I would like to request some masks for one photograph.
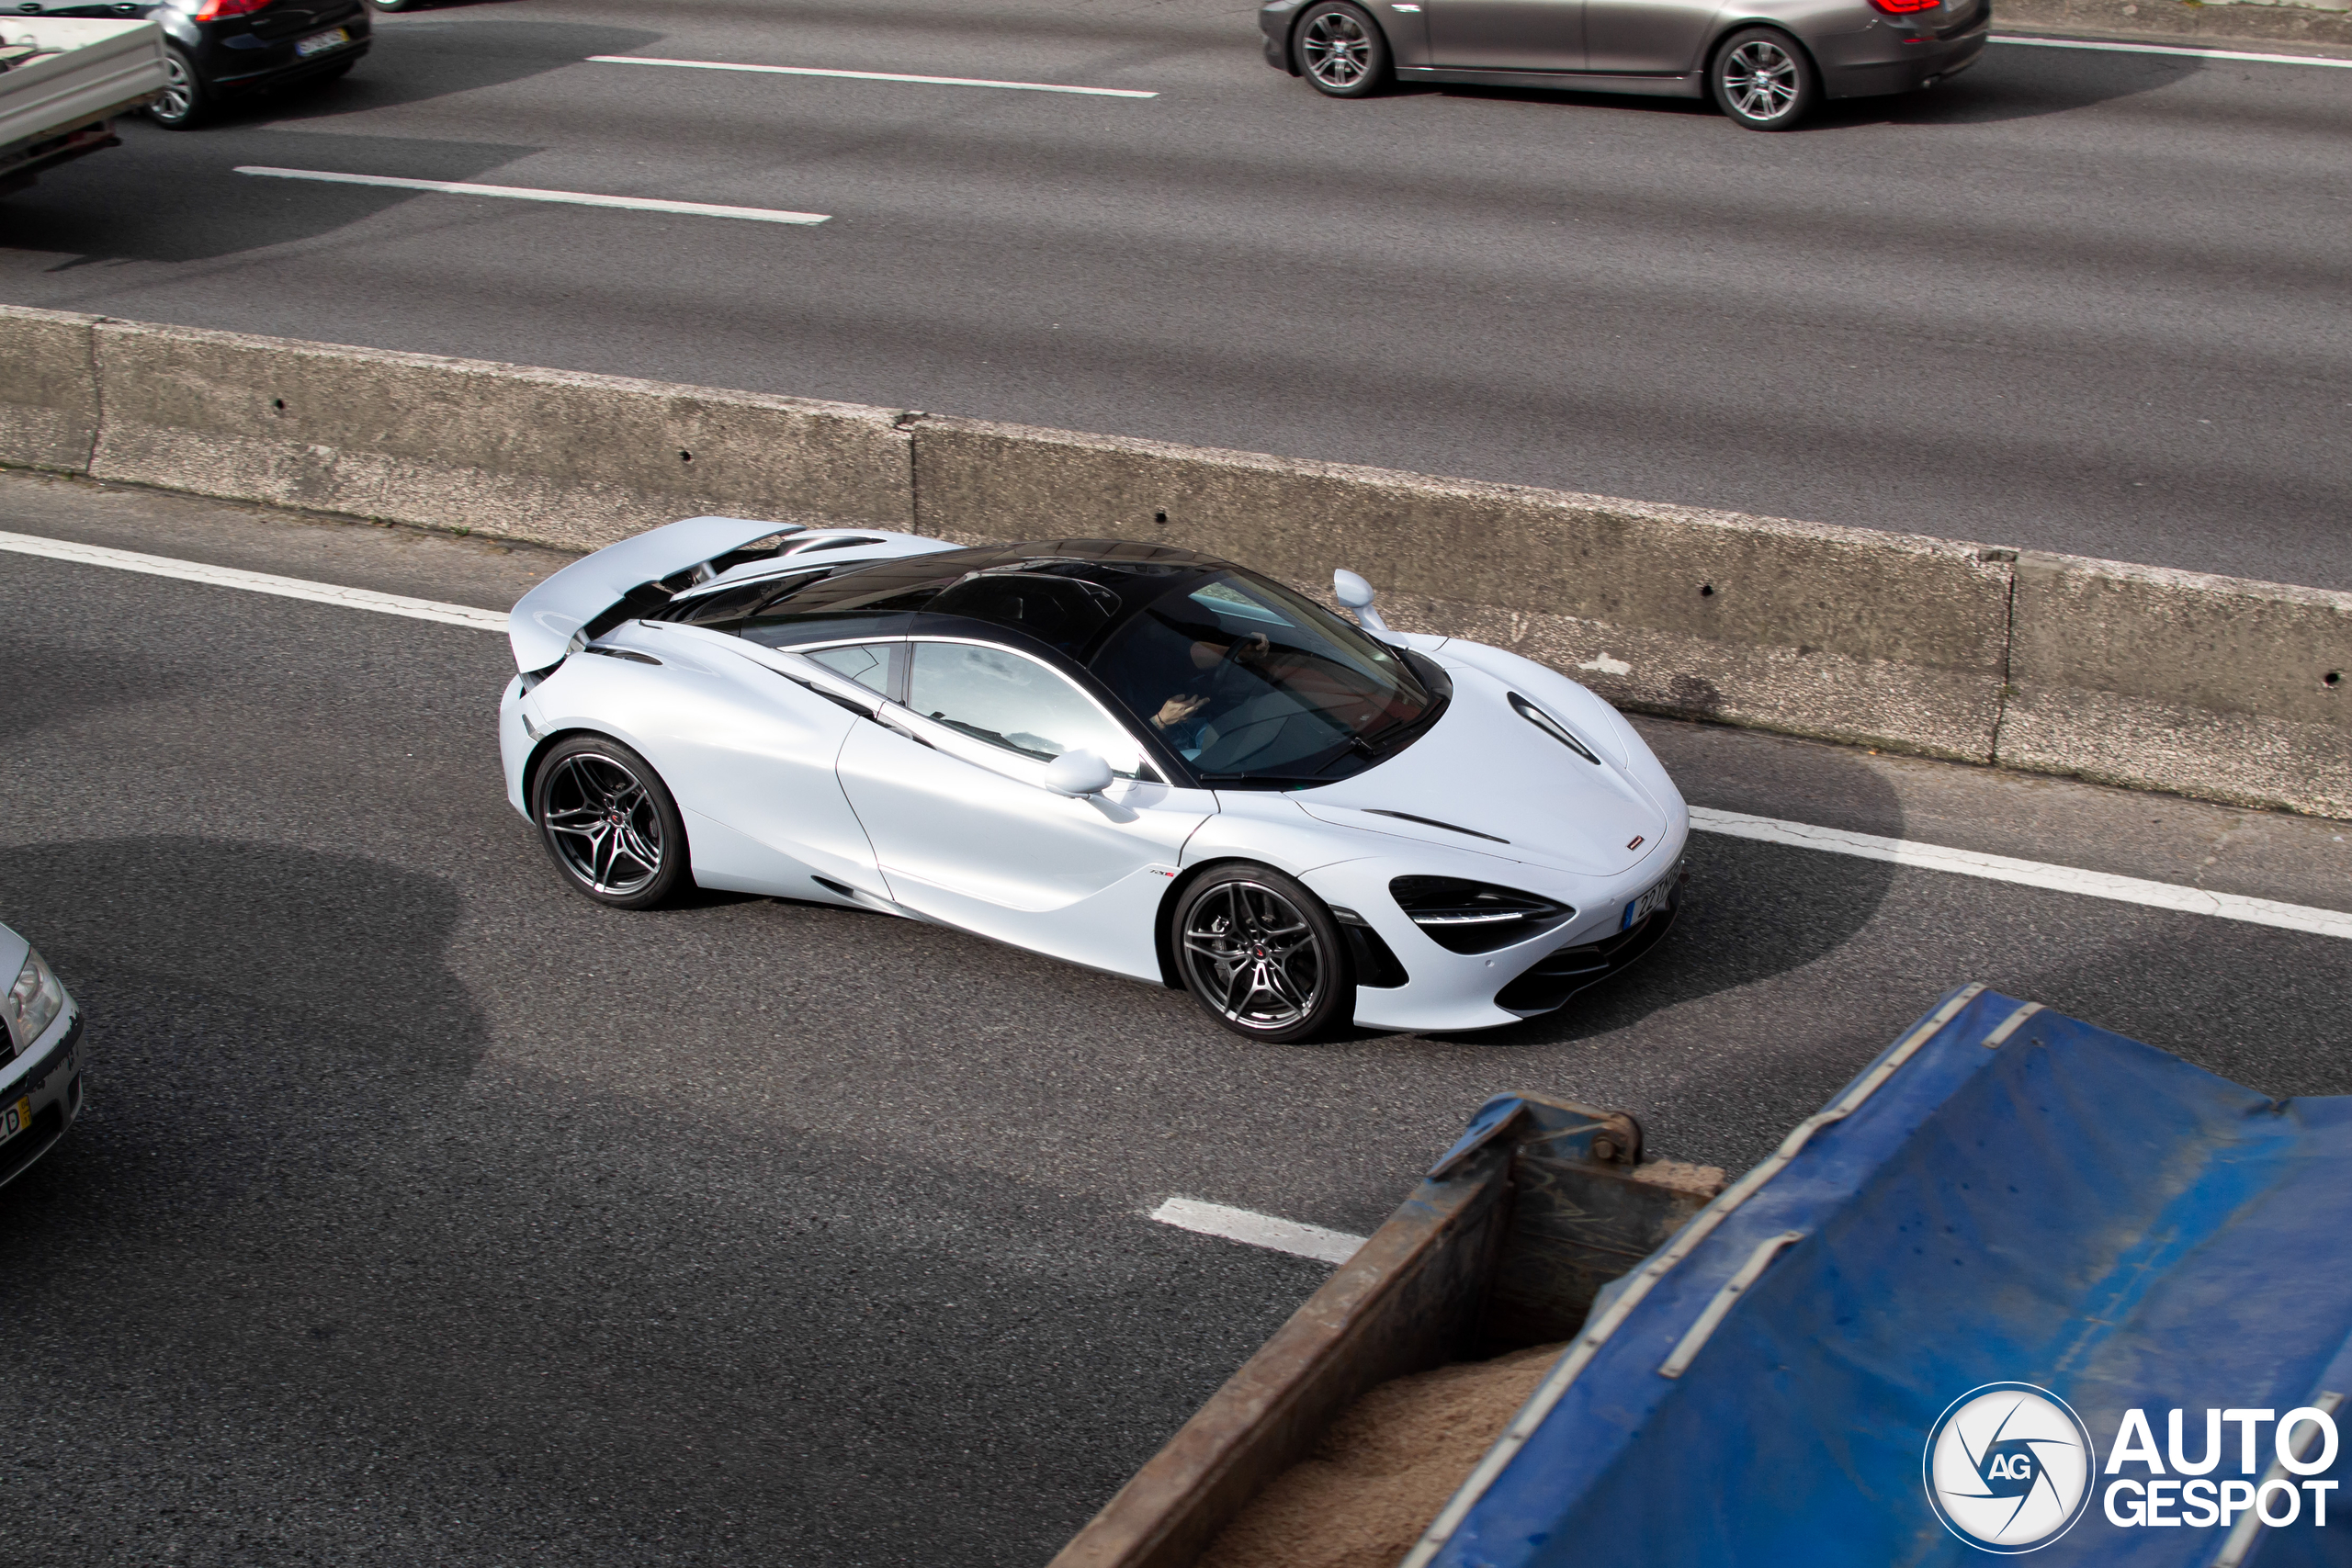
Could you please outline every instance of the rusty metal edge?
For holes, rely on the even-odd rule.
[[[1308,1451],[1328,1424],[1372,1385],[1450,1359],[1475,1322],[1480,1291],[1453,1292],[1453,1311],[1396,1320],[1415,1285],[1468,1239],[1493,1249],[1498,1226],[1479,1227],[1509,1191],[1511,1147],[1487,1148],[1442,1180],[1425,1180],[1355,1255],[1290,1318],[1053,1559],[1049,1568],[1190,1568],[1216,1535],[1272,1480]],[[1479,1259],[1468,1269],[1482,1284],[1491,1259]]]

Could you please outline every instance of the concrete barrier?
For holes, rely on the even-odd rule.
[[[709,512],[909,528],[960,541],[1110,535],[1208,549],[1313,589],[1342,564],[1372,579],[1394,624],[1501,645],[1555,666],[1628,708],[2352,818],[2352,595],[1907,536],[820,401],[0,307],[0,463],[587,549],[681,516]]]
[[[0,306],[0,464],[69,472],[85,472],[99,427],[98,385],[93,361],[94,316]]]
[[[1996,752],[2003,764],[2256,805],[2281,805],[2317,815],[2352,818],[2352,594],[2026,551],[2017,562],[2010,696]]]
[[[545,369],[111,321],[92,329],[105,413],[89,468],[94,477],[433,526],[461,527],[588,550],[695,512],[783,512],[898,525],[910,513],[906,436],[892,411]]]
[[[1993,755],[2004,674],[2010,553],[1957,542],[979,422],[925,418],[914,427],[918,530],[986,539],[1110,534],[1204,549],[1313,588],[1344,564],[1380,586],[1392,625],[1491,642],[1564,669],[1617,705],[1988,762]]]

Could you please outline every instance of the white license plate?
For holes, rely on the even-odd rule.
[[[1627,930],[1668,906],[1682,869],[1679,864],[1663,878],[1639,895],[1627,905],[1621,924],[1621,930]]]
[[[298,40],[295,46],[298,57],[309,58],[350,43],[353,39],[346,28],[338,28]]]

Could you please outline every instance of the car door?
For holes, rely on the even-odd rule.
[[[1584,13],[1589,0],[1423,0],[1432,65],[1443,68],[1577,73],[1585,69]]]
[[[1209,791],[1173,787],[1153,773],[1139,746],[1120,722],[1074,682],[1038,659],[994,644],[956,639],[918,639],[909,644],[904,705],[885,707],[885,723],[854,726],[839,753],[842,787],[865,828],[893,899],[917,912],[1010,942],[1136,977],[1159,978],[1153,921],[1187,837],[1216,808]],[[1098,752],[1119,775],[1102,795],[1075,799],[1046,790],[1042,781],[1051,758],[1081,748]]]
[[[1586,70],[1596,73],[1679,74],[1699,69],[1699,53],[1722,7],[1719,0],[1585,0]]]

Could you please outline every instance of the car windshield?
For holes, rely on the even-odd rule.
[[[1420,733],[1440,702],[1399,654],[1309,600],[1253,576],[1230,571],[1171,591],[1142,608],[1106,642],[1091,661],[1092,673],[1146,725],[1211,782],[1314,782],[1344,776],[1390,754]]]

